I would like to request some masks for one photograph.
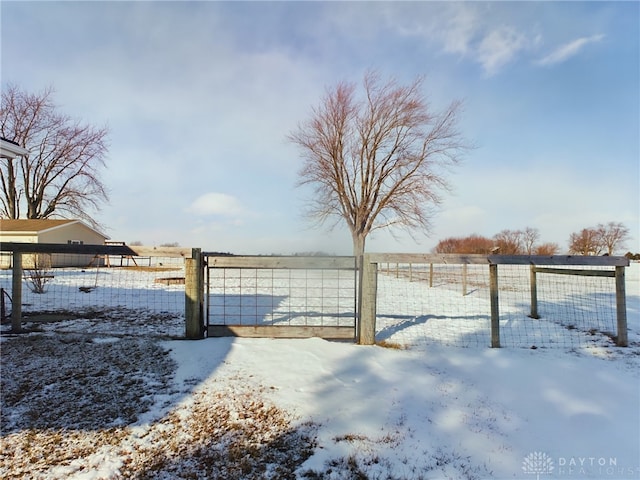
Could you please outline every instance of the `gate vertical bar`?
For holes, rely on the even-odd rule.
[[[206,275],[204,288],[205,288],[204,292],[205,310],[204,328],[206,332],[208,330],[210,314],[210,269],[208,263],[208,257],[205,259],[203,256],[203,266],[206,270]]]
[[[625,266],[615,266],[616,296],[617,329],[617,338],[616,345],[623,347],[628,347],[628,332],[627,328],[626,305],[625,274]]]
[[[5,292],[4,288],[0,288],[0,321],[3,323],[6,317],[5,314]]]

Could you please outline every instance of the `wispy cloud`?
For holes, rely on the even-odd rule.
[[[548,66],[564,62],[570,58],[576,55],[589,44],[600,42],[605,36],[604,34],[599,34],[588,37],[582,37],[560,46],[549,54],[535,62],[537,65]]]
[[[440,36],[443,43],[444,51],[450,53],[455,53],[466,54],[470,52],[472,42],[477,33],[480,24],[476,9],[468,8],[465,4],[453,3],[448,10],[445,10],[447,16],[438,20],[433,27],[434,31]]]
[[[527,37],[510,27],[501,27],[490,32],[483,38],[477,48],[477,60],[482,66],[486,74],[490,76],[495,74],[505,65],[515,59],[516,55],[528,45]]]
[[[496,75],[507,64],[517,61],[518,56],[535,44],[534,34],[527,29],[520,28],[508,18],[501,18],[493,7],[481,4],[454,2],[444,4],[418,3],[411,15],[402,9],[394,8],[395,15],[389,14],[387,20],[390,24],[393,19],[393,26],[400,35],[422,38],[429,43],[437,45],[442,52],[460,56],[480,65],[486,76]]]

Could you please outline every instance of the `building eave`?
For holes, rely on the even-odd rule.
[[[3,158],[11,159],[28,154],[29,152],[24,148],[15,143],[4,138],[0,138],[0,157]]]

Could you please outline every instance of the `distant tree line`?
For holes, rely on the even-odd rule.
[[[549,242],[540,242],[540,235],[538,229],[528,227],[522,230],[503,230],[490,238],[475,234],[464,237],[451,237],[440,241],[433,250],[434,253],[480,254],[525,255],[556,255],[562,250],[558,244]],[[610,222],[606,224],[599,224],[595,227],[587,228],[571,234],[569,240],[569,253],[577,255],[611,255],[624,248],[625,244],[629,237],[629,230],[622,223]]]

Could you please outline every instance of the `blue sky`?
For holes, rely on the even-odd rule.
[[[624,222],[633,236],[627,248],[640,252],[640,79],[640,3],[634,2],[15,2],[1,1],[1,84],[10,82],[34,93],[52,85],[62,111],[82,121],[110,127],[110,147],[104,179],[112,200],[96,216],[112,239],[156,245],[170,242],[235,253],[288,253],[316,250],[348,255],[353,247],[347,229],[340,226],[331,232],[311,228],[302,216],[306,191],[295,187],[300,154],[285,138],[319,101],[326,87],[343,80],[359,82],[368,68],[406,82],[425,74],[425,93],[436,110],[456,99],[465,101],[459,129],[476,146],[449,178],[454,188],[433,220],[433,230],[413,234],[378,232],[368,239],[368,251],[426,252],[442,238],[475,233],[490,236],[504,229],[538,228],[542,241],[557,242],[565,252],[570,233],[608,221]]]

